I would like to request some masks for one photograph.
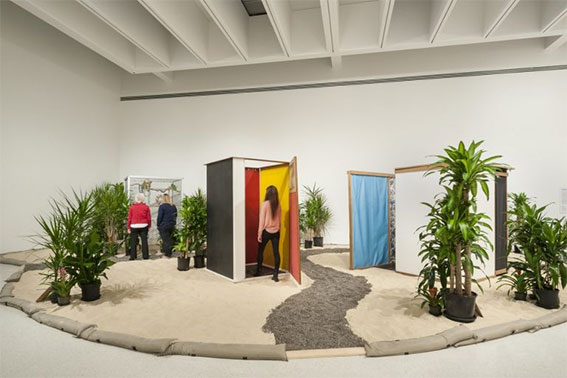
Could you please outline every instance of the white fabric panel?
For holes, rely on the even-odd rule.
[[[233,159],[233,215],[234,219],[233,224],[233,243],[234,247],[233,263],[234,281],[240,281],[245,279],[245,260],[246,256],[245,243],[245,163],[243,159]]]

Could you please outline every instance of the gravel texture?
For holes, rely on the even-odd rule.
[[[301,256],[302,272],[308,275],[314,281],[310,287],[290,297],[272,311],[268,317],[263,330],[274,334],[277,343],[286,343],[286,350],[319,349],[354,347],[363,347],[363,340],[353,333],[345,317],[348,310],[356,307],[359,301],[370,292],[371,286],[364,277],[357,277],[315,264],[308,260],[309,256],[330,251],[323,249],[322,250],[302,251]]]

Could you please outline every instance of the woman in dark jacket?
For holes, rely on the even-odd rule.
[[[158,210],[157,222],[157,226],[161,236],[163,244],[163,251],[165,256],[170,257],[172,256],[172,236],[175,229],[177,217],[177,210],[171,199],[171,197],[167,194],[162,194],[162,200],[163,202],[160,206]]]

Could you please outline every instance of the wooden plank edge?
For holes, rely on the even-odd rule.
[[[350,170],[352,171],[347,171],[347,174],[352,175],[358,175],[375,176],[384,177],[395,178],[395,175],[390,173],[366,172],[368,171],[358,171]]]
[[[349,348],[343,348],[321,349],[304,350],[288,351],[286,353],[288,359],[298,359],[321,358],[350,357],[355,356],[366,356],[366,352],[364,347],[353,347]]]

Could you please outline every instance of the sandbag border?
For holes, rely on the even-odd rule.
[[[20,310],[39,323],[64,331],[84,340],[160,356],[177,355],[231,359],[256,360],[274,360],[287,361],[288,357],[285,344],[231,344],[194,342],[175,339],[151,339],[138,336],[102,330],[95,324],[86,324],[48,313],[36,304],[13,296],[14,283],[19,281],[21,274],[15,280],[11,280],[2,287],[0,299],[0,303]],[[567,305],[563,305],[561,309],[531,320],[521,319],[475,330],[470,330],[464,325],[460,325],[436,334],[419,338],[368,343],[364,346],[367,357],[375,357],[413,354],[475,344],[507,336],[501,333],[495,338],[480,337],[485,333],[499,327],[512,329],[510,335],[526,332],[534,332],[567,322]],[[39,270],[44,268],[43,264],[27,264],[19,260],[0,257],[0,263],[21,266],[20,273],[32,270]],[[404,344],[418,344],[422,341],[432,341],[436,342],[426,346],[421,350],[412,346],[404,352]],[[396,353],[384,353],[376,351],[388,346],[394,347]],[[523,322],[524,326],[519,328],[513,326]],[[329,353],[336,357],[333,349],[328,349]],[[69,328],[64,323],[73,323]]]

